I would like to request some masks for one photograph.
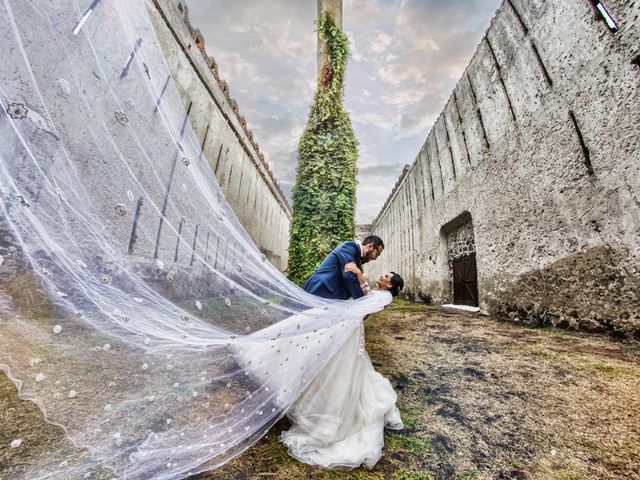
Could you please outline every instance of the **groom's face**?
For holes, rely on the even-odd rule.
[[[363,246],[363,258],[362,263],[366,263],[373,260],[376,260],[380,255],[385,248],[382,246],[376,246],[372,243],[367,244]]]

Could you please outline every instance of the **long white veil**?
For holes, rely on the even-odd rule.
[[[386,294],[349,302],[327,301],[308,295],[290,282],[261,255],[227,204],[192,130],[142,1],[124,0],[0,0],[0,366],[16,385],[22,398],[36,402],[48,421],[60,425],[83,455],[73,450],[53,449],[20,472],[24,478],[113,478],[177,478],[219,466],[258,440],[310,383],[367,314],[380,309],[390,300]]]

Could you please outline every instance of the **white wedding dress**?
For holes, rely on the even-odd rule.
[[[291,429],[282,433],[281,439],[288,448],[289,454],[302,462],[327,468],[356,468],[360,466],[371,469],[380,458],[384,444],[384,428],[402,429],[403,425],[396,404],[397,396],[389,381],[374,369],[364,347],[364,326],[362,321],[355,325],[344,322],[295,337],[287,336],[282,340],[274,338],[270,345],[249,340],[235,348],[237,359],[243,368],[278,393],[276,404],[285,405],[290,401],[288,385],[295,385],[305,380],[304,376],[315,373],[296,369],[292,371],[287,368],[289,356],[302,355],[310,359],[325,353],[326,345],[319,340],[330,336],[337,348],[337,352],[321,370],[305,391],[285,412],[292,423]],[[381,303],[388,304],[392,298],[388,291],[371,292]],[[284,321],[292,326],[304,320],[302,315],[296,315]],[[287,327],[281,323],[270,328],[280,331]],[[261,337],[268,333],[269,328],[260,332]],[[274,360],[274,351],[280,360]],[[346,335],[346,341],[339,343]]]

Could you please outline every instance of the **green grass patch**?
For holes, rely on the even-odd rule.
[[[591,449],[599,449],[600,447],[599,443],[597,441],[590,437],[585,436],[581,436],[577,441],[578,444],[586,448]]]
[[[401,418],[405,427],[410,428],[414,426],[422,414],[423,410],[419,408],[410,406],[401,405],[398,407],[401,414]]]
[[[383,473],[376,472],[372,472],[367,470],[361,469],[357,469],[347,473],[343,471],[335,471],[327,470],[322,478],[324,478],[327,480],[343,480],[347,478],[351,480],[385,480],[385,477]]]
[[[562,471],[554,472],[552,475],[551,479],[554,480],[584,480],[585,478],[582,474],[578,474],[567,470],[560,470]]]
[[[434,307],[430,307],[423,304],[410,301],[396,297],[390,305],[386,307],[387,311],[396,313],[404,313],[408,312],[423,313],[430,308],[436,308]]]
[[[296,460],[288,454],[286,447],[280,442],[276,439],[269,441],[266,447],[266,450],[270,458],[275,464],[280,465],[285,465],[292,464],[296,462]]]
[[[410,453],[417,453],[424,452],[430,449],[429,444],[419,436],[414,435],[392,434],[388,439],[386,446],[391,450],[400,451],[404,451]]]
[[[394,480],[430,480],[434,478],[428,471],[418,470],[413,470],[401,469],[394,474]]]
[[[526,467],[528,465],[520,459],[516,458],[510,461],[511,466],[516,469],[522,469]]]
[[[457,477],[457,480],[470,480],[478,478],[479,472],[475,469],[466,469],[460,473]]]
[[[600,363],[595,363],[591,366],[597,371],[613,376],[620,376],[618,375],[626,376],[634,376],[636,377],[640,376],[640,371],[636,370],[626,367],[608,364]]]
[[[352,473],[351,478],[351,479],[356,480],[379,480],[384,478],[381,474],[369,472],[367,471],[357,471]]]
[[[592,358],[583,354],[571,352],[567,355],[572,358],[575,362],[591,371],[603,374],[609,377],[627,376],[636,377],[640,377],[640,369],[636,369],[625,366],[622,366],[610,363],[606,363]]]

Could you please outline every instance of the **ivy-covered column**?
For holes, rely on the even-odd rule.
[[[319,3],[318,39],[321,46],[318,51],[319,61],[318,83],[314,104],[311,108],[307,125],[300,140],[298,148],[298,164],[296,182],[293,191],[293,211],[290,234],[289,259],[289,276],[295,282],[300,284],[307,279],[327,254],[342,241],[352,240],[355,234],[356,170],[358,147],[349,116],[343,107],[344,78],[348,53],[348,39],[330,13],[330,9],[322,9]],[[329,0],[320,0],[321,4]]]
[[[331,17],[331,18],[338,28],[342,29],[342,0],[317,0],[317,18],[321,19],[325,14]],[[321,72],[323,68],[328,62],[327,43],[326,38],[318,36],[317,43],[317,58],[318,66],[317,71]]]

